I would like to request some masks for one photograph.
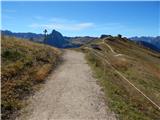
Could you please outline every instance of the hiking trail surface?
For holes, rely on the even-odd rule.
[[[40,91],[39,91],[29,98],[29,105],[21,111],[21,115],[15,120],[116,120],[115,114],[111,112],[107,107],[107,106],[104,101],[104,94],[101,90],[101,88],[96,82],[97,80],[92,76],[92,72],[91,69],[87,63],[85,59],[85,55],[83,53],[74,51],[72,50],[64,50],[63,58],[63,62],[51,75],[47,78],[46,82]]]

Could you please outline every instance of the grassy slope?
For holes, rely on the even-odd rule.
[[[125,39],[117,38],[111,38],[104,41],[107,43],[103,43],[102,40],[98,40],[88,45],[95,44],[100,48],[99,52],[103,53],[109,62],[127,78],[136,86],[160,106],[160,54],[158,53],[152,52],[139,46],[132,42]],[[106,96],[106,100],[109,104],[110,108],[118,115],[121,120],[156,120],[160,119],[160,111],[138,92],[124,80],[120,76],[116,74],[110,66],[104,62],[104,59],[98,58],[89,50],[85,50],[86,54],[87,54],[87,58],[94,71],[96,76],[99,80],[100,85],[102,85],[104,89]],[[108,43],[117,53],[124,54],[118,57],[113,55],[113,54],[105,44]]]
[[[2,36],[2,50],[1,55],[2,59],[2,63],[1,78],[2,78],[1,82],[2,96],[1,94],[2,119],[8,119],[13,112],[18,110],[23,107],[23,99],[28,95],[34,92],[35,90],[35,86],[39,84],[39,83],[43,83],[45,78],[48,74],[56,65],[60,57],[60,52],[58,49],[44,45],[30,42],[25,40],[18,40],[20,39],[10,37]]]

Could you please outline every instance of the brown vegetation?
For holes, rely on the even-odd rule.
[[[2,93],[1,98],[2,118],[3,119],[10,119],[11,115],[12,114],[23,107],[23,101],[26,97],[28,95],[34,92],[34,86],[39,85],[36,83],[42,83],[51,70],[56,67],[56,65],[59,59],[61,54],[59,50],[53,47],[36,43],[31,42],[23,39],[19,39],[12,37],[2,36],[2,50],[1,55],[2,59],[1,82],[1,89]],[[14,119],[13,117],[12,115],[12,119]]]
[[[158,105],[160,106],[160,79],[159,75],[160,67],[160,60],[159,58],[160,54],[141,47],[137,45],[133,42],[126,39],[124,40],[117,37],[113,37],[105,40],[105,43],[100,39],[94,42],[94,44],[101,45],[102,50],[97,52],[104,54],[102,58],[98,57],[93,53],[96,49],[94,51],[90,50],[86,50],[82,46],[82,50],[85,51],[88,60],[91,65],[96,76],[99,80],[100,85],[102,85],[106,96],[106,101],[109,105],[112,110],[118,115],[119,119],[124,120],[156,120],[160,119],[160,112],[156,106],[149,101],[140,93],[120,76],[117,74],[115,72],[109,64],[105,63],[104,59],[107,59],[113,67],[123,74],[126,78]],[[115,56],[115,53],[109,52],[109,48],[105,45],[106,43],[112,47],[117,54],[121,54],[121,56]],[[91,47],[92,42],[87,47]]]

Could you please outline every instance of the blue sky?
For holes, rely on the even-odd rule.
[[[48,2],[42,2],[44,1],[38,2],[6,2],[2,1],[2,29],[5,30],[5,29],[10,30],[14,32],[29,32],[42,33],[45,28],[50,32],[53,29],[60,31],[63,35],[68,36],[99,36],[102,34],[109,34],[114,35],[121,34],[128,37],[135,36],[155,36],[160,35],[160,25],[159,21],[160,11],[160,2],[106,2]]]

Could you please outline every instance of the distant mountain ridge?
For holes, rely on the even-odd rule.
[[[160,52],[160,48],[159,48],[153,44],[150,43],[145,41],[136,41],[136,43],[143,46],[155,51]]]
[[[88,36],[80,37],[70,37],[64,36],[59,32],[55,30],[53,30],[49,35],[48,33],[46,40],[46,44],[60,48],[72,48],[79,47],[98,38],[99,37],[92,37]],[[155,51],[156,51],[160,52],[160,36],[154,37],[147,37],[145,36],[141,37],[134,37],[128,38],[137,42],[137,44],[140,44]],[[27,39],[31,41],[43,43],[44,41],[44,34],[38,34],[29,32],[25,33],[21,33],[17,32],[17,33],[9,31],[10,30],[1,30],[1,34],[3,35],[12,36],[14,37]]]
[[[20,38],[29,39],[36,42],[42,42],[44,38],[44,35],[42,34],[38,34],[29,32],[25,33],[16,32],[12,32],[8,30],[1,30],[1,34],[4,35],[15,37]]]
[[[54,30],[49,34],[47,35],[45,43],[46,44],[60,48],[66,47],[68,43],[64,38],[62,34],[59,32],[55,30]],[[39,34],[33,33],[27,32],[29,33],[16,33],[6,30],[0,32],[2,33],[0,34],[14,37],[27,39],[32,41],[37,42],[43,43],[44,41],[44,34]]]
[[[142,36],[144,37],[131,37],[130,39],[138,42],[145,46],[157,51],[157,50],[160,51],[160,36],[154,37],[148,37]]]
[[[72,48],[79,47],[84,44],[91,41],[92,40],[93,40],[97,37],[91,37],[87,36],[81,37],[70,37],[64,36],[59,32],[55,30],[53,30],[49,35],[48,33],[46,40],[46,44],[60,48]],[[44,34],[38,34],[29,32],[27,33],[18,33],[12,32],[8,30],[1,30],[1,34],[4,35],[10,36],[14,37],[27,39],[32,41],[37,42],[43,43],[44,41]]]

